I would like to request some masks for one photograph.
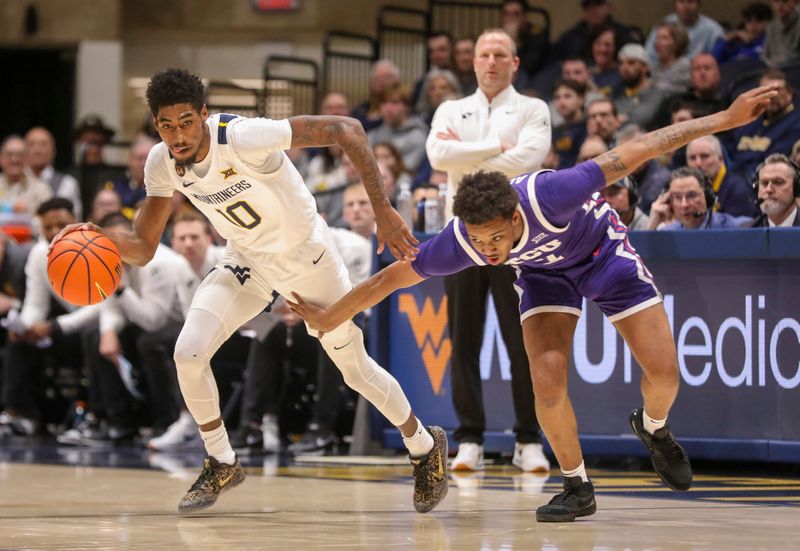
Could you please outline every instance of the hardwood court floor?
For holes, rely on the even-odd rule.
[[[557,524],[536,523],[533,511],[558,490],[558,479],[521,474],[511,467],[492,467],[480,476],[461,477],[451,482],[449,495],[436,511],[425,515],[415,513],[411,504],[410,468],[404,465],[298,464],[289,467],[249,466],[246,483],[222,496],[216,506],[205,513],[186,516],[178,515],[175,505],[199,472],[161,461],[171,472],[144,469],[53,465],[0,462],[0,549],[164,549],[221,550],[260,549],[300,551],[310,549],[351,550],[411,549],[429,551],[460,550],[491,551],[515,549],[560,551],[657,550],[787,550],[800,548],[800,480],[791,478],[765,478],[697,476],[694,491],[679,495],[663,487],[650,473],[591,472],[597,488],[598,513],[573,523]]]

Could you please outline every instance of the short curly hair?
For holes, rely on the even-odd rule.
[[[453,204],[453,214],[469,224],[475,225],[487,223],[500,217],[504,219],[511,219],[519,203],[517,194],[503,173],[495,171],[490,172],[478,171],[463,178],[460,183]]]
[[[147,87],[146,96],[149,108],[155,116],[161,107],[175,105],[181,103],[188,103],[199,112],[205,103],[205,88],[200,78],[184,69],[169,68],[153,75]]]

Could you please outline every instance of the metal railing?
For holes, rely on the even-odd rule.
[[[263,75],[263,99],[265,116],[274,119],[285,118],[299,114],[312,114],[317,112],[319,105],[319,70],[318,65],[314,60],[296,57],[278,56],[270,56],[265,60]]]
[[[392,60],[399,68],[401,82],[410,87],[428,68],[426,41],[430,28],[430,20],[429,13],[425,11],[394,6],[385,6],[380,9],[378,17],[378,41],[379,57]]]
[[[371,64],[377,59],[377,47],[375,39],[369,36],[355,33],[336,31],[331,31],[325,35],[323,43],[323,90],[325,94],[335,91],[344,93],[348,98],[351,106],[355,106],[369,99],[369,80]]]
[[[212,81],[208,83],[206,92],[208,109],[211,114],[223,112],[237,114],[248,117],[254,117],[263,115],[263,108],[260,99],[260,90],[245,87],[230,81]]]

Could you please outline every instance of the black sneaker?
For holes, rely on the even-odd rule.
[[[572,522],[578,517],[588,516],[596,513],[596,504],[594,496],[594,488],[592,482],[583,482],[580,476],[574,477],[564,477],[564,491],[553,497],[549,503],[538,508],[536,512],[536,521],[541,522]]]
[[[318,452],[324,452],[329,449],[331,449],[336,441],[336,436],[333,431],[312,425],[309,428],[300,440],[289,445],[287,449],[291,453],[296,455],[301,454],[306,454]]]
[[[686,491],[690,489],[693,477],[691,465],[688,456],[683,448],[674,438],[669,429],[669,424],[651,434],[644,429],[643,420],[643,410],[640,408],[633,411],[630,417],[630,423],[634,433],[645,445],[650,451],[653,468],[667,486],[677,491]]]
[[[247,454],[253,451],[261,451],[263,444],[263,436],[260,428],[251,426],[248,422],[248,424],[240,425],[230,436],[230,446],[238,453]]]
[[[243,482],[245,478],[245,474],[237,456],[234,465],[221,464],[213,457],[209,456],[205,459],[203,471],[179,504],[177,509],[181,512],[185,512],[203,509],[212,506],[217,500],[220,493],[236,486]]]
[[[415,479],[413,502],[416,511],[422,513],[428,512],[435,508],[446,495],[448,490],[448,471],[447,467],[448,447],[448,442],[446,434],[442,428],[430,425],[427,429],[434,439],[434,446],[428,454],[419,458],[411,457],[411,462],[413,466],[413,475]]]

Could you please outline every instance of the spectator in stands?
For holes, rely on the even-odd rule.
[[[401,153],[405,164],[413,173],[419,167],[425,156],[425,140],[428,128],[426,124],[418,118],[411,116],[411,99],[406,88],[402,87],[398,87],[385,91],[380,103],[380,112],[383,119],[383,124],[367,133],[370,146],[383,142],[391,142]]]
[[[627,178],[604,188],[602,192],[603,196],[608,204],[618,212],[621,221],[627,226],[628,231],[638,231],[648,229],[649,218],[637,205],[638,201],[638,197],[634,188],[634,184]]]
[[[675,221],[658,229],[665,230],[727,229],[752,225],[752,217],[734,217],[725,213],[713,212],[713,206],[715,198],[710,182],[703,172],[695,168],[686,167],[677,169],[671,173],[669,181],[665,187],[666,197],[665,201],[669,203],[674,211]],[[656,208],[655,203],[650,216],[657,219],[662,215],[660,208]]]
[[[699,53],[691,60],[691,70],[690,89],[685,93],[672,100],[687,105],[692,111],[695,117],[700,117],[712,114],[725,108],[725,104],[722,100],[719,88],[720,82],[720,72],[716,60],[710,53]]]
[[[617,66],[617,56],[622,46],[621,42],[623,38],[617,34],[616,29],[608,24],[594,30],[590,36],[590,51],[592,79],[599,88],[599,92],[605,96],[610,97],[621,88],[622,82]]]
[[[770,154],[757,171],[755,185],[762,215],[758,218],[758,225],[765,227],[800,227],[800,212],[798,208],[798,197],[800,197],[800,167],[783,154]]]
[[[756,213],[752,196],[752,188],[750,182],[742,176],[729,169],[726,165],[721,144],[718,138],[714,136],[704,136],[689,143],[686,149],[687,163],[689,167],[701,170],[710,180],[717,202],[714,206],[715,211],[722,212],[735,216],[755,216]]]
[[[557,113],[564,122],[553,129],[552,140],[552,150],[559,156],[558,167],[563,168],[571,167],[575,164],[580,146],[586,138],[586,127],[583,109],[585,88],[572,81],[560,80],[556,83],[553,100]]]
[[[380,59],[373,63],[370,70],[369,89],[369,99],[354,109],[351,115],[359,120],[367,132],[380,126],[383,123],[379,110],[380,101],[386,91],[400,85],[400,73],[399,69],[395,63],[387,59]]]
[[[426,42],[428,58],[428,65],[429,71],[434,69],[445,70],[451,70],[453,66],[453,40],[451,35],[445,31],[433,31],[427,38]],[[422,87],[424,83],[426,75],[421,75],[415,82],[412,89],[411,98],[411,105],[416,106],[422,94]]]
[[[348,179],[342,164],[342,160],[344,153],[343,149],[338,146],[329,146],[331,147],[321,148],[319,154],[315,155],[309,162],[306,178],[305,182],[312,194],[316,194],[338,189],[348,184]]]
[[[580,4],[583,10],[583,19],[572,27],[566,30],[559,38],[554,47],[557,58],[563,60],[571,57],[584,55],[590,48],[590,36],[593,31],[603,25],[610,25],[615,28],[620,35],[624,37],[620,44],[640,41],[629,28],[614,20],[611,14],[612,10],[611,3],[606,0],[581,0]]]
[[[587,160],[592,159],[609,150],[608,146],[604,140],[598,136],[593,136],[589,135],[580,146],[578,154],[577,162],[580,163]]]
[[[416,114],[429,126],[433,118],[433,115],[440,104],[447,99],[457,99],[463,96],[460,85],[455,75],[450,70],[431,69],[426,75],[423,82],[421,93],[416,105]]]
[[[566,81],[572,81],[579,85],[584,91],[583,98],[585,106],[594,99],[604,97],[599,92],[597,86],[592,79],[590,70],[587,61],[581,57],[575,57],[561,61],[561,80]],[[555,102],[553,98],[548,104],[550,112],[552,127],[557,127],[561,125],[565,122],[555,107]]]
[[[412,184],[413,177],[406,167],[402,156],[397,148],[391,142],[380,142],[373,145],[373,152],[379,164],[384,166],[391,172],[394,183],[394,187],[391,191],[387,190],[387,195],[394,200],[396,190],[406,183]],[[354,181],[358,181],[357,177]]]
[[[107,183],[104,187],[111,189],[120,196],[123,206],[122,212],[131,219],[140,202],[146,197],[146,192],[144,180],[144,172],[147,156],[150,150],[157,142],[150,137],[142,135],[135,140],[131,147],[128,162],[128,170],[126,176]]]
[[[26,286],[25,265],[30,251],[34,244],[33,242],[23,243],[18,243],[0,231],[0,316],[5,317],[12,309],[17,311],[21,308]]]
[[[719,23],[712,19],[700,13],[701,0],[674,0],[674,13],[665,17],[662,21],[669,23],[678,24],[685,29],[688,34],[688,45],[687,54],[690,59],[702,52],[710,52],[718,39],[722,37],[724,32]],[[657,31],[660,25],[657,25],[647,37],[646,48],[653,62],[660,58],[655,45],[657,38]]]
[[[653,77],[653,85],[658,89],[668,94],[681,94],[688,90],[690,83],[690,72],[691,64],[686,54],[688,46],[688,35],[683,27],[679,23],[667,22],[661,22],[655,26],[653,33],[654,39],[655,59],[651,54]]]
[[[670,171],[655,159],[651,159],[641,165],[630,174],[629,179],[638,198],[638,205],[644,213],[649,214],[652,202],[656,199],[669,179]],[[641,128],[630,123],[617,132],[618,144],[633,140],[639,139],[644,133]]]
[[[730,62],[746,60],[761,59],[766,35],[766,29],[773,16],[770,6],[762,2],[758,1],[749,3],[743,7],[741,13],[743,24],[737,28],[726,32],[724,36],[718,39],[710,51],[720,65]]]
[[[7,410],[0,415],[0,424],[18,434],[25,435],[35,435],[42,427],[42,412],[39,406],[41,398],[39,391],[43,385],[36,383],[46,378],[45,368],[48,358],[56,358],[60,365],[79,369],[81,362],[79,330],[98,321],[100,309],[96,306],[79,309],[58,297],[52,292],[47,273],[47,251],[50,240],[67,225],[75,222],[72,203],[65,198],[53,198],[41,203],[37,212],[42,229],[42,237],[30,250],[25,265],[25,294],[19,315],[7,316],[8,338],[4,351],[3,393],[2,402]]]
[[[118,194],[112,189],[107,189],[101,188],[96,194],[92,202],[90,215],[87,220],[96,224],[107,215],[116,212],[122,211],[122,201]]]
[[[349,182],[347,176],[341,165],[343,150],[338,145],[329,147],[308,149],[298,148],[294,150],[297,154],[302,155],[306,152],[313,156],[307,164],[304,177],[305,182],[310,191],[314,194],[325,192],[343,187]],[[349,110],[347,97],[339,92],[330,92],[323,97],[320,107],[320,114],[332,116],[348,116]]]
[[[638,44],[627,44],[619,51],[619,70],[620,76],[625,85],[614,97],[614,102],[621,122],[629,122],[649,130],[657,126],[658,115],[665,101],[666,97],[662,91],[654,87],[650,78],[649,60],[644,48]]]
[[[533,26],[528,19],[528,12],[529,8],[527,0],[503,0],[501,5],[502,17],[502,28],[514,39],[517,49],[517,54],[520,60],[520,68],[528,77],[532,77],[546,64],[549,52],[549,29],[544,29]]]
[[[175,365],[172,359],[175,342],[192,299],[203,278],[218,264],[224,260],[225,248],[213,245],[208,220],[196,211],[188,209],[176,215],[172,223],[171,240],[172,249],[179,254],[176,291],[182,314],[181,321],[171,320],[156,334],[143,334],[139,339],[139,353],[151,393],[150,398],[153,405],[154,428],[158,431],[166,428],[163,433],[147,441],[147,447],[157,451],[179,450],[192,443],[200,443],[197,427],[180,394]]]
[[[775,67],[797,58],[800,54],[800,7],[797,0],[773,0],[773,7],[775,11],[775,17],[767,27],[766,36],[761,59],[771,67]]]
[[[15,135],[9,135],[0,144],[0,193],[0,211],[26,214],[32,217],[40,205],[54,194],[49,185],[25,171],[26,144],[22,137]]]
[[[454,62],[453,71],[459,82],[463,95],[469,95],[474,93],[477,88],[477,82],[473,68],[474,50],[474,39],[470,37],[463,37],[456,40],[454,44]]]
[[[109,143],[116,132],[106,125],[101,117],[97,114],[91,113],[82,118],[74,130],[75,143],[78,153],[78,165],[83,166],[97,166],[106,164],[103,157],[103,147]]]
[[[52,164],[56,155],[55,141],[51,132],[43,127],[33,127],[25,134],[26,150],[26,173],[48,184],[54,196],[67,198],[74,204],[76,219],[82,220],[83,209],[82,209],[80,185],[74,177],[54,169]]]
[[[621,124],[616,109],[614,102],[608,98],[598,98],[589,103],[587,109],[587,119],[586,126],[588,135],[597,136],[603,139],[609,148],[614,147],[615,141],[615,135]]]
[[[792,148],[790,157],[796,164],[800,164],[800,140],[796,141],[798,142],[795,142]]]
[[[551,130],[548,110],[545,102],[518,94],[511,82],[519,65],[514,40],[503,29],[487,29],[477,40],[474,67],[479,87],[476,93],[463,99],[444,102],[436,112],[426,146],[432,168],[447,171],[446,221],[452,219],[452,202],[462,176],[482,169],[500,171],[509,177],[539,169],[550,148]],[[448,301],[448,321],[453,350],[451,362],[452,397],[460,424],[454,436],[459,443],[458,453],[453,462],[453,469],[482,470],[485,421],[478,362],[482,339],[487,293],[491,289],[511,363],[513,398],[517,420],[514,428],[517,435],[513,463],[525,471],[548,470],[549,464],[542,451],[540,431],[533,406],[533,391],[519,323],[518,298],[511,284],[516,276],[509,266],[487,266],[472,268],[444,279]]]
[[[696,118],[692,110],[688,105],[678,102],[674,102],[670,107],[670,120],[672,124],[689,120]],[[665,156],[665,163],[669,169],[675,169],[686,165],[686,147],[684,146],[670,153]]]
[[[794,104],[794,92],[784,72],[776,69],[769,69],[761,76],[760,85],[775,84],[780,92],[771,99],[763,115],[748,125],[736,129],[733,133],[733,148],[728,149],[735,152],[732,159],[735,170],[748,177],[752,176],[756,166],[767,156],[773,153],[789,154],[793,144],[797,139],[800,122],[800,112]]]

